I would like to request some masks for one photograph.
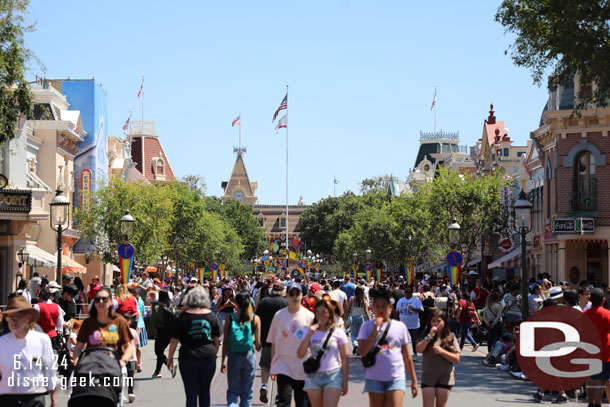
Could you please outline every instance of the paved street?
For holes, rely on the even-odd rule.
[[[467,346],[462,353],[462,360],[456,369],[456,384],[448,405],[473,407],[473,401],[482,406],[503,406],[508,407],[534,403],[531,396],[535,390],[532,384],[514,378],[507,373],[494,369],[482,367],[479,363],[484,356],[481,352],[472,353]],[[185,399],[180,373],[173,380],[166,368],[163,372],[163,379],[150,379],[155,361],[153,340],[143,350],[143,372],[136,375],[136,400],[132,405],[157,407],[176,406],[184,405]],[[343,407],[368,407],[368,396],[362,392],[364,384],[364,370],[358,358],[350,356],[350,369],[349,392],[347,396],[342,397],[339,405]],[[225,406],[227,382],[225,375],[219,374],[220,364],[218,362],[216,374],[211,385],[213,406]],[[257,374],[253,406],[264,406],[258,400],[258,392],[260,380],[259,371]],[[404,406],[421,405],[421,396],[415,400],[405,399]],[[59,406],[66,406],[68,397],[66,393],[62,393],[59,398]],[[565,406],[584,406],[584,403],[570,402]],[[415,365],[419,376],[420,366],[419,360]],[[546,403],[551,403],[549,397]]]

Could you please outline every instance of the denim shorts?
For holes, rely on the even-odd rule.
[[[365,383],[364,392],[369,393],[386,393],[387,391],[400,390],[404,392],[406,388],[406,380],[379,381],[375,380],[366,379]]]
[[[333,371],[324,372],[320,372],[308,374],[305,381],[304,390],[310,389],[323,390],[326,388],[337,388],[342,389],[343,379],[343,374],[341,369],[331,370]]]

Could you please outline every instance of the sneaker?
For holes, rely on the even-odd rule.
[[[502,371],[504,371],[508,372],[510,370],[510,366],[508,365],[502,365],[498,368]]]
[[[536,392],[533,396],[535,402],[540,403],[541,403],[543,399],[543,395],[539,392]]]
[[[174,378],[176,376],[177,372],[177,365],[175,362],[173,366],[172,365],[171,374],[172,378]]]
[[[568,397],[560,394],[556,399],[552,401],[553,404],[557,404],[566,403],[569,401]]]
[[[354,346],[353,349],[353,355],[357,355],[358,353],[358,346]]]
[[[142,371],[141,364],[138,364],[136,369],[136,373],[141,373]]]
[[[266,404],[269,401],[267,395],[267,386],[262,386],[260,390],[260,396],[259,398],[261,402]]]
[[[481,361],[481,364],[488,367],[494,367],[494,365],[487,359],[485,359]]]
[[[479,345],[480,344],[475,344],[473,347],[472,352],[474,352],[478,349]]]
[[[516,372],[510,371],[510,374],[515,377],[517,378],[521,378],[522,372]]]
[[[135,398],[135,394],[131,393],[128,395],[129,403],[133,403],[136,397]]]
[[[153,379],[158,378],[160,378],[158,379],[162,378],[162,374],[159,372],[158,373],[154,373],[152,376]]]

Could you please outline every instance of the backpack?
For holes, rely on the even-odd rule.
[[[476,310],[474,304],[472,303],[467,307],[465,311],[466,311],[467,320],[471,321],[474,320],[475,320],[475,314]]]
[[[253,347],[252,329],[252,325],[251,320],[241,326],[234,313],[231,314],[230,341],[230,348],[231,352],[245,353],[251,351]]]

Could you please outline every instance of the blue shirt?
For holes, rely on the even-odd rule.
[[[349,301],[352,296],[354,295],[356,286],[355,285],[354,283],[349,282],[344,284],[339,288],[347,295],[347,300]]]

